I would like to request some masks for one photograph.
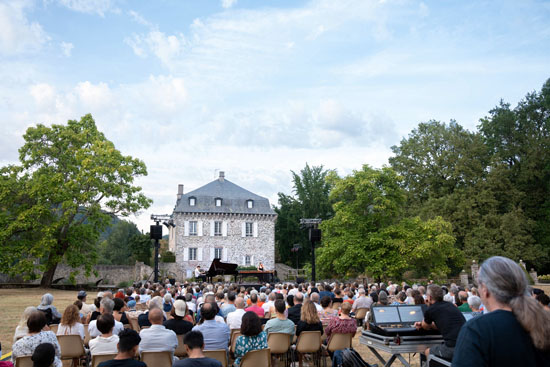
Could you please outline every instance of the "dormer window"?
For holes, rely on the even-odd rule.
[[[195,206],[196,204],[196,198],[194,197],[190,197],[189,200],[189,206]]]
[[[247,200],[247,207],[248,209],[252,209],[254,205],[254,204],[253,200]]]
[[[215,206],[217,207],[221,207],[222,205],[222,199],[220,198],[216,198],[215,201]]]

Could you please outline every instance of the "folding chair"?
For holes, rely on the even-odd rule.
[[[296,350],[300,358],[307,354],[311,354],[313,358],[313,361],[316,366],[320,365],[321,337],[321,331],[305,331],[300,334],[297,340],[296,346]]]
[[[156,366],[171,367],[173,362],[172,352],[166,351],[148,352],[142,351],[140,359],[148,366]]]
[[[271,367],[271,357],[270,348],[265,348],[267,349],[262,349],[250,351],[245,354],[241,361],[240,367]]]
[[[334,302],[332,306],[333,310],[339,310],[340,306],[341,308],[342,302],[336,302],[335,304]]]
[[[91,338],[88,327],[90,325],[88,324],[84,324],[84,333],[85,331],[84,345],[87,347],[89,347],[89,342],[91,339]]]
[[[15,361],[15,367],[33,367],[33,365],[32,356],[20,356],[22,357],[17,357]]]
[[[337,350],[343,350],[347,348],[351,348],[352,344],[352,339],[355,334],[349,333],[344,334],[342,333],[336,333],[331,335],[328,345],[324,346],[323,345],[323,349],[332,353]],[[331,354],[326,353],[325,358]]]
[[[87,355],[84,347],[84,343],[80,335],[58,335],[57,338],[60,346],[61,352],[61,360],[73,359],[72,365],[78,366],[78,361],[82,358],[86,360],[86,366],[87,364]]]
[[[183,339],[184,339],[184,335],[177,335],[178,343],[178,345],[174,353],[175,356],[179,358],[186,357],[187,355]]]
[[[240,331],[240,330],[235,331],[237,332],[232,333],[230,343],[230,350],[234,355],[235,349],[235,345],[238,337],[242,335]]]
[[[128,318],[129,321],[132,328],[133,329],[137,332],[138,332],[139,334],[140,330],[139,324],[137,318]]]
[[[111,360],[115,358],[117,354],[100,354],[96,355],[92,355],[92,358],[91,367],[97,367],[98,364],[105,361]]]
[[[206,357],[212,358],[217,360],[221,362],[222,366],[223,367],[227,367],[228,365],[227,351],[225,349],[221,349],[219,350],[204,350],[203,353]]]
[[[355,318],[358,324],[358,326],[361,326],[363,323],[369,309],[367,308],[359,308],[355,314]]]
[[[270,350],[273,357],[285,357],[285,367],[290,365],[289,353],[291,344],[292,335],[287,333],[268,333],[268,346]]]
[[[51,324],[50,326],[49,324],[50,331],[51,331],[55,334],[57,334],[59,324]]]

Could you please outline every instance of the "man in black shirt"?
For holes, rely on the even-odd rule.
[[[102,362],[97,367],[147,367],[147,365],[143,362],[135,360],[134,357],[136,355],[141,338],[137,332],[131,329],[125,329],[119,333],[118,354],[113,360]]]
[[[205,357],[203,353],[204,345],[204,339],[202,333],[199,331],[190,331],[185,335],[184,340],[185,348],[188,356],[189,357],[178,361],[174,363],[173,367],[222,367],[221,362],[215,359]]]
[[[465,321],[464,317],[455,305],[451,303],[443,301],[443,292],[440,286],[434,285],[429,285],[427,292],[427,302],[429,306],[424,315],[424,320],[421,322],[416,322],[414,326],[418,329],[436,329],[440,331],[444,340],[443,344],[434,346],[431,348],[427,348],[425,352],[426,356],[432,354],[448,360],[452,359],[455,345],[460,330]]]
[[[294,306],[290,307],[288,310],[288,319],[292,321],[297,325],[300,320],[301,314],[301,309],[303,301],[303,295],[301,292],[297,292],[294,298]]]

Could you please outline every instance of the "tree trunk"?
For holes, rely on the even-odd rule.
[[[52,283],[54,279],[55,272],[58,264],[54,263],[49,269],[44,272],[41,280],[40,287],[45,288],[50,288]]]

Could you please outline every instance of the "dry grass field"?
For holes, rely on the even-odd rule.
[[[0,321],[0,341],[2,344],[2,353],[8,353],[11,349],[13,338],[13,334],[23,311],[28,306],[39,306],[41,297],[46,291],[42,289],[31,288],[25,289],[0,289]],[[54,297],[54,306],[62,313],[66,306],[76,301],[76,291],[48,290]],[[373,354],[369,351],[367,347],[359,343],[359,332],[353,340],[353,346],[362,356],[367,362],[381,364]],[[418,355],[414,356],[410,355],[411,366],[419,366],[419,360]],[[538,287],[544,289],[547,294],[550,294],[550,285],[538,286]],[[89,291],[89,298],[95,297],[95,292]],[[384,353],[380,353],[387,359],[389,355]],[[409,361],[409,355],[403,356]],[[401,362],[395,361],[397,367]],[[87,301],[91,303],[91,298]]]

